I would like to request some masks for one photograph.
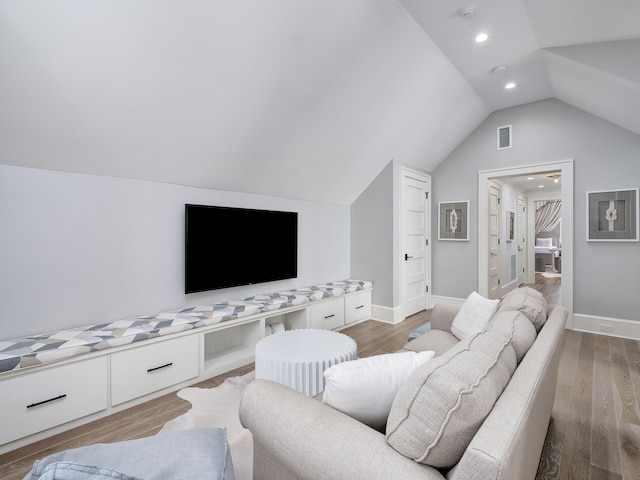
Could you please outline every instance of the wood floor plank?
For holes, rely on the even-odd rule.
[[[592,465],[590,469],[590,480],[622,480],[621,475],[600,468]]]
[[[592,444],[591,465],[608,472],[620,475],[621,471],[620,465],[619,446],[616,413],[613,396],[611,361],[611,356],[608,337],[602,336],[595,336],[595,343],[592,420],[591,439]]]
[[[591,438],[591,420],[594,348],[594,334],[583,334],[579,354],[574,387],[572,393],[570,410],[572,414],[569,418],[563,448],[562,461],[559,478],[563,480],[584,480],[589,478],[590,472]]]
[[[638,480],[640,476],[640,413],[624,346],[623,339],[611,337],[609,340],[611,351],[612,370],[614,389],[614,400],[616,408],[620,447],[619,451],[621,467],[621,475],[624,480]]]
[[[556,480],[560,478],[560,468],[562,461],[565,434],[566,428],[570,414],[572,390],[572,386],[562,385],[558,385],[556,389],[556,393],[553,410],[544,444],[538,469],[536,476],[536,480]]]
[[[564,385],[570,387],[574,385],[580,349],[583,334],[572,330],[566,330],[563,340],[563,350],[561,356],[558,374],[558,385]]]
[[[562,341],[562,347],[555,398],[550,422],[542,453],[540,462],[536,477],[537,480],[556,480],[560,478],[560,468],[562,461],[566,431],[571,417],[571,401],[581,343],[582,334],[572,331],[566,331]]]
[[[630,372],[632,383],[634,387],[636,398],[640,393],[640,345],[638,341],[629,339],[622,339],[623,342],[627,360],[628,367]]]

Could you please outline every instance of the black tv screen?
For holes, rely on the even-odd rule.
[[[297,212],[288,212],[185,204],[185,293],[190,293],[292,278],[297,278],[297,232],[298,216]]]

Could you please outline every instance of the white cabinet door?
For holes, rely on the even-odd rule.
[[[199,372],[199,346],[198,335],[189,335],[179,338],[130,349],[111,355],[111,399],[114,406],[198,376]]]
[[[371,318],[371,291],[367,291],[350,295],[345,297],[345,324],[347,324],[360,320]]]
[[[323,301],[317,304],[314,304],[309,307],[310,315],[310,324],[311,328],[324,329],[334,329],[344,325],[344,299],[342,297]]]
[[[107,407],[107,357],[96,358],[56,367],[0,381],[0,396],[2,408],[0,408],[0,445],[62,424],[108,408]]]

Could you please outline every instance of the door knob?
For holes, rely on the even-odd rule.
[[[409,254],[405,254],[405,260],[406,262],[409,258],[413,258],[414,257],[407,255]]]

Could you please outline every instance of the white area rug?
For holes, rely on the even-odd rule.
[[[242,376],[229,378],[224,383],[217,387],[209,389],[191,387],[183,389],[178,392],[179,397],[190,402],[193,406],[187,413],[167,422],[159,433],[196,428],[226,428],[228,441],[232,458],[236,480],[252,480],[253,466],[253,440],[250,432],[241,426],[239,418],[239,405],[241,396],[244,389],[254,378],[254,372],[250,372]]]

